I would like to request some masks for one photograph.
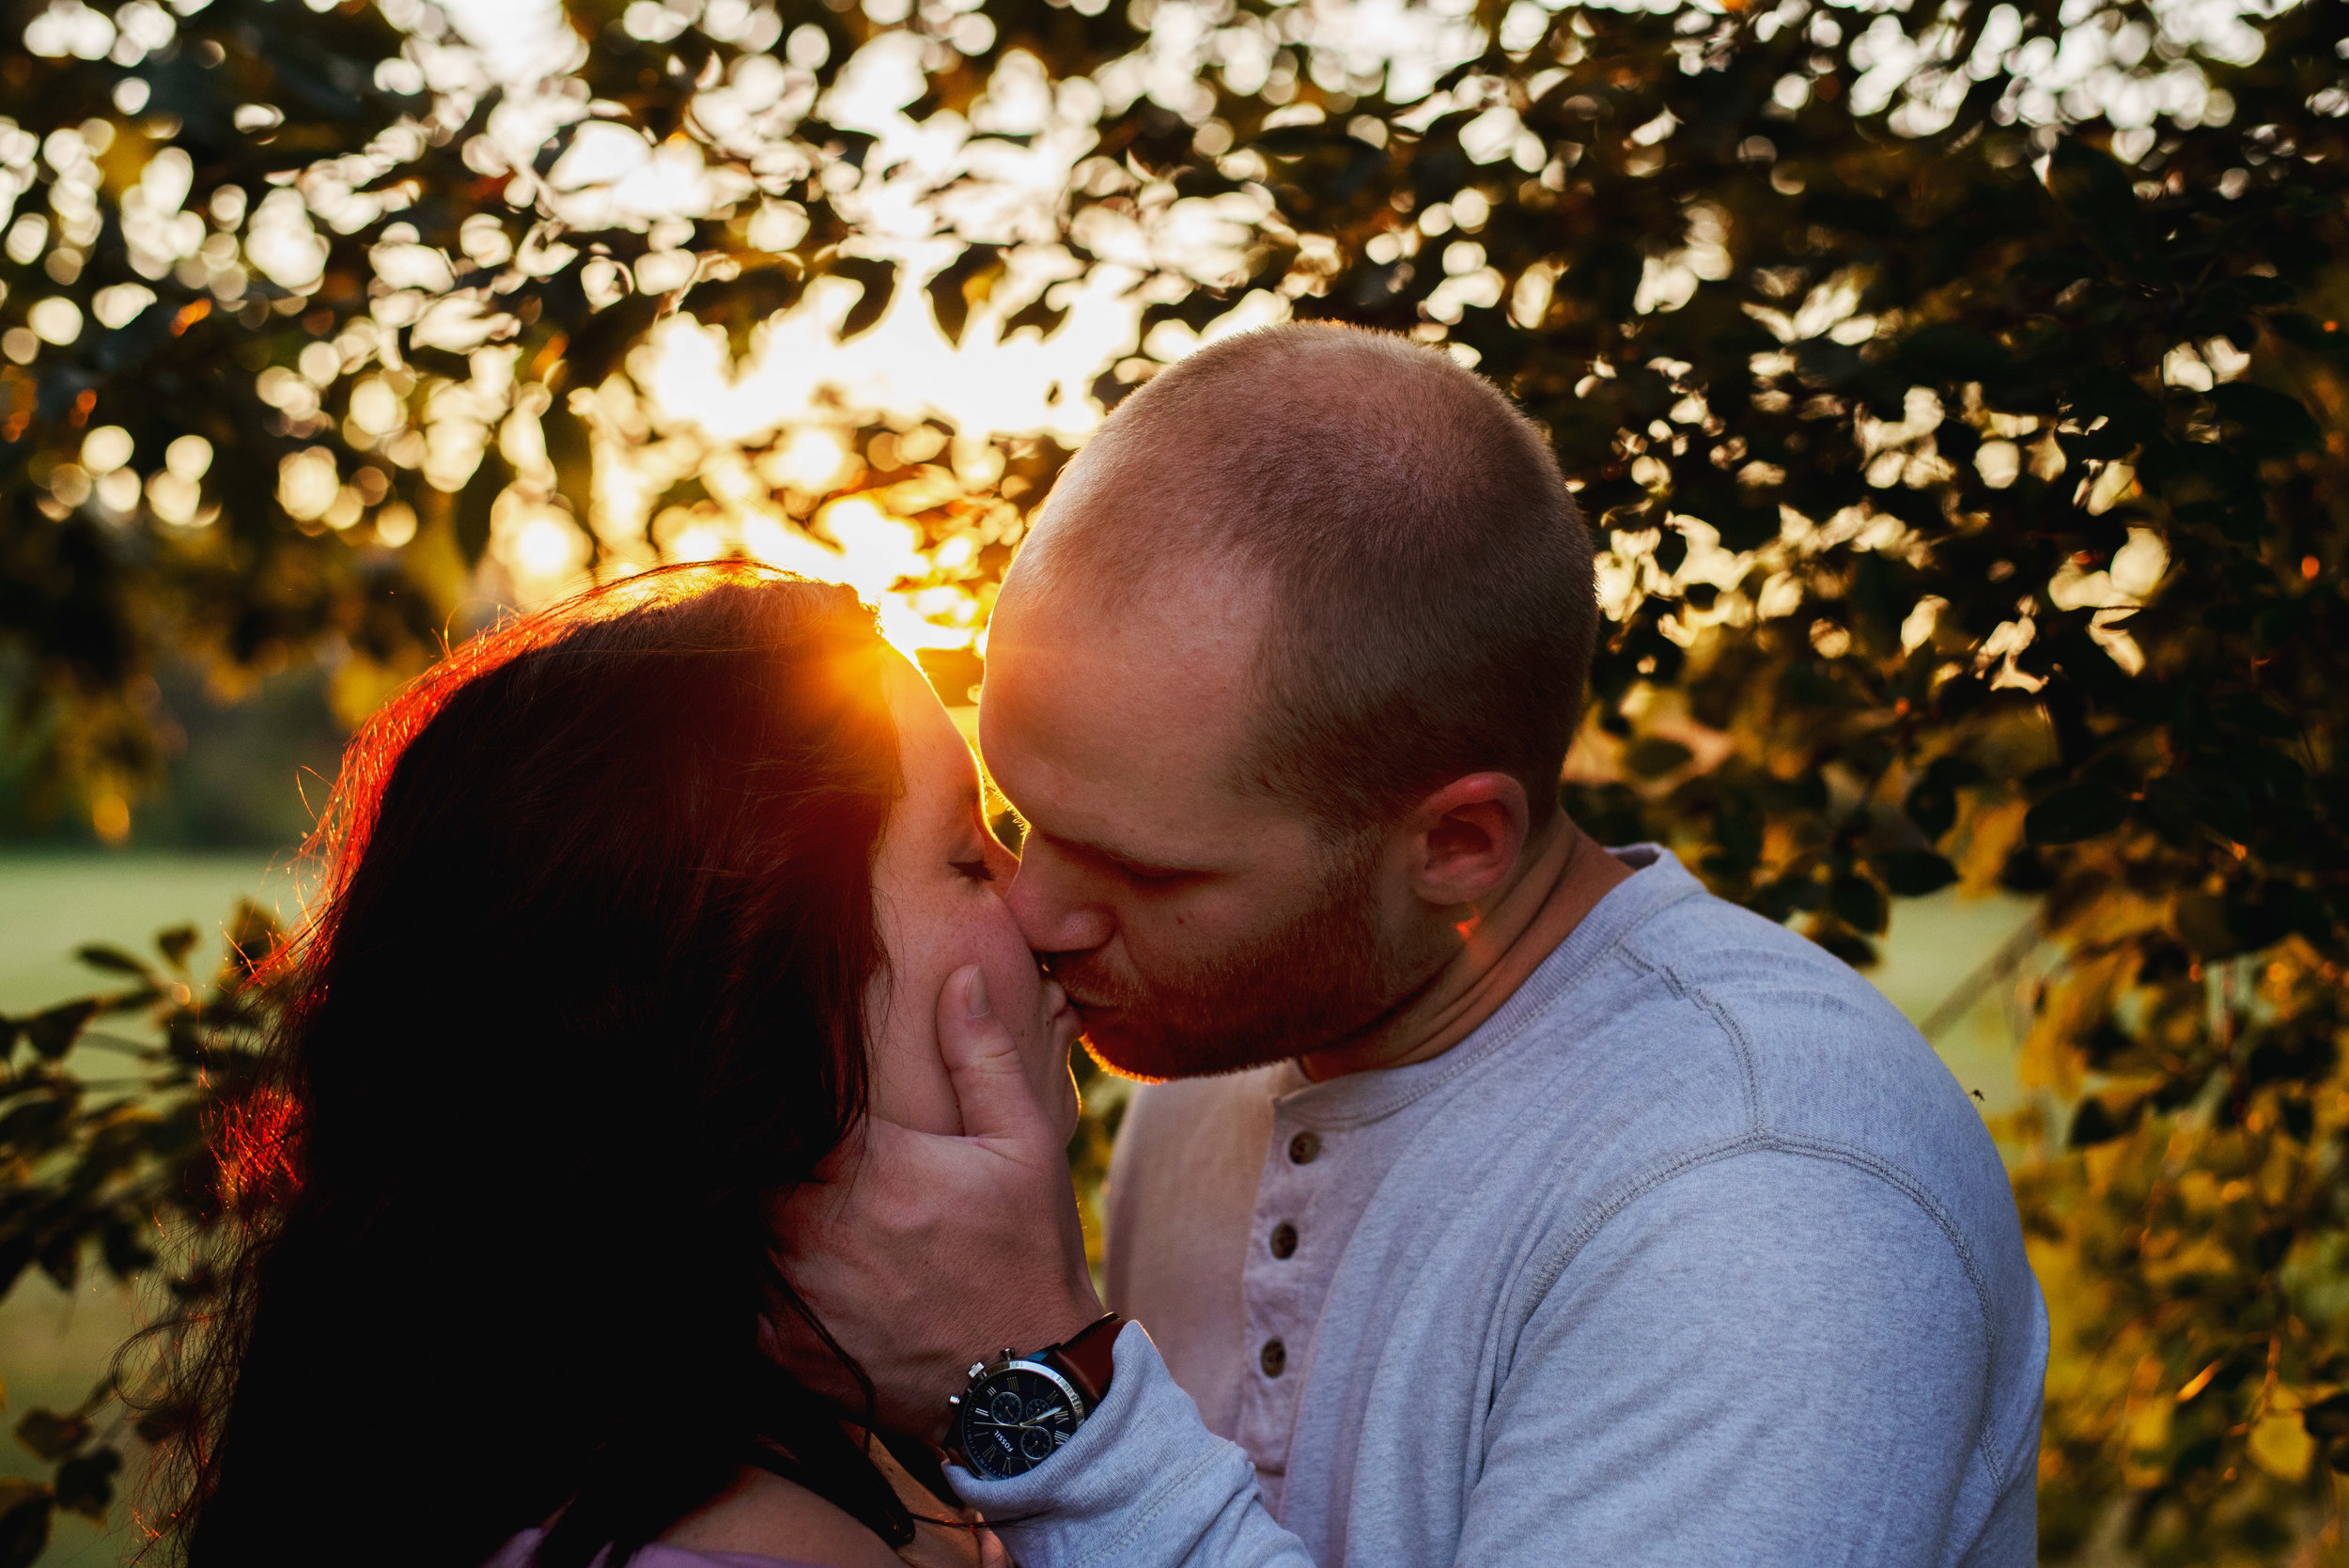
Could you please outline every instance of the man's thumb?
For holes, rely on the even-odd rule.
[[[947,1068],[966,1137],[1026,1139],[1043,1133],[1050,1141],[1044,1110],[1037,1104],[1015,1038],[992,1010],[984,970],[974,963],[954,972],[942,986],[938,1005],[937,1027],[941,1054]]]

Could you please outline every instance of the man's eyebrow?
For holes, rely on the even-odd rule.
[[[1067,838],[1031,827],[1030,835],[1045,838],[1059,847],[1088,857],[1109,862],[1126,869],[1153,874],[1173,875],[1197,874],[1206,868],[1181,865],[1160,861],[1153,857],[1129,851],[1112,845]]]

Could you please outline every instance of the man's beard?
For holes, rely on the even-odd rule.
[[[1301,909],[1273,930],[1235,951],[1147,983],[1091,968],[1093,954],[1052,960],[1051,970],[1074,996],[1082,996],[1086,1048],[1105,1066],[1124,1076],[1155,1080],[1234,1072],[1324,1048],[1361,1031],[1392,1006],[1410,983],[1378,928],[1375,840],[1331,847],[1325,876]]]

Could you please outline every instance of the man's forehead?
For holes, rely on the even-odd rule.
[[[1049,635],[990,642],[981,711],[983,743],[991,750],[1011,749],[1011,763],[1037,762],[1078,782],[1108,782],[1150,771],[1206,775],[1228,767],[1240,735],[1246,691],[1244,663],[1228,670],[1213,651],[1155,644],[1147,637],[1128,634],[1098,639],[1077,635]]]
[[[1219,624],[1186,623],[1155,609],[1117,620],[1023,594],[990,633],[980,721],[982,746],[991,770],[1015,803],[1033,815],[1049,809],[1066,815],[1066,824],[1039,824],[1056,831],[1162,835],[1156,817],[1239,806],[1232,783],[1233,765],[1249,735],[1252,631],[1223,616]]]

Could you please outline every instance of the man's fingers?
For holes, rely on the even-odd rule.
[[[958,1105],[965,1137],[1042,1141],[1050,1143],[1049,1121],[1028,1077],[1014,1036],[993,1011],[983,970],[975,964],[957,970],[941,989],[936,1021],[940,1047]]]

